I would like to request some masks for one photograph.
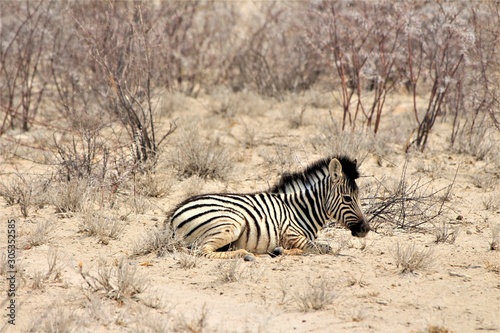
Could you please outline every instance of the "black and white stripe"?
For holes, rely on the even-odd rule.
[[[311,165],[301,172],[283,175],[278,183],[266,192],[249,194],[206,194],[189,198],[174,209],[170,217],[170,224],[176,235],[182,237],[188,246],[198,246],[202,253],[212,258],[232,258],[245,256],[251,253],[258,254],[271,253],[281,246],[286,254],[299,254],[305,251],[318,251],[329,250],[315,242],[318,233],[331,219],[335,219],[351,230],[353,236],[364,237],[369,230],[369,226],[360,208],[358,200],[358,188],[355,182],[359,175],[355,161],[342,156],[321,160]]]

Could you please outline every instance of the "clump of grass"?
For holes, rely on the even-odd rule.
[[[296,291],[292,294],[294,299],[299,307],[301,311],[306,312],[313,311],[322,310],[326,308],[334,302],[337,297],[337,293],[335,289],[335,284],[326,278],[322,278],[318,281],[314,281],[308,280],[308,286],[303,290]]]
[[[421,332],[424,333],[453,333],[453,331],[446,328],[442,326],[438,325],[428,325],[426,329]]]
[[[142,238],[134,245],[133,255],[145,255],[151,253],[155,253],[159,256],[163,256],[167,253],[172,253],[176,252],[184,247],[183,241],[180,239],[174,236],[172,229],[168,227],[158,228],[158,227],[150,230],[144,235],[140,237]]]
[[[494,251],[497,250],[497,251],[500,250],[500,224],[495,224],[497,225],[491,226],[491,235],[490,246],[490,250]]]
[[[489,196],[483,199],[482,201],[483,205],[486,210],[490,210],[494,211],[498,210],[500,206],[498,202],[498,197],[497,197],[494,195],[489,195]]]
[[[26,238],[26,242],[25,247],[33,247],[42,245],[47,243],[51,240],[54,235],[55,229],[56,229],[55,224],[53,221],[44,220],[35,224],[35,226],[28,231]]]
[[[461,230],[459,227],[450,227],[449,223],[443,222],[442,222],[440,226],[436,226],[434,229],[435,241],[437,243],[446,243],[453,244],[458,236]]]
[[[23,217],[28,217],[30,208],[33,206],[43,206],[44,200],[43,195],[48,186],[49,182],[45,181],[38,181],[20,173],[16,173],[14,177],[5,182],[0,182],[0,196],[4,198],[8,206],[18,204]]]
[[[190,269],[196,267],[199,263],[202,257],[198,255],[198,249],[196,248],[192,248],[185,251],[180,251],[176,253],[176,257],[178,265],[182,268],[185,269]]]
[[[174,323],[174,327],[172,329],[173,332],[199,333],[207,332],[207,323],[208,311],[205,304],[199,315],[193,318],[189,319],[182,315],[177,318]]]
[[[258,281],[263,273],[263,271],[255,269],[256,265],[248,263],[239,259],[233,259],[231,260],[221,261],[216,267],[216,271],[218,275],[218,281],[222,283],[229,283],[236,282],[244,280],[248,280],[256,282]]]
[[[407,245],[402,245],[398,242],[392,251],[392,254],[400,273],[412,273],[418,270],[424,270],[428,268],[433,263],[434,258],[430,249],[417,249],[414,243]]]
[[[228,283],[240,281],[244,277],[242,263],[239,259],[232,259],[234,260],[223,261],[217,265],[217,271],[219,275],[219,280],[223,283]]]
[[[161,176],[150,171],[147,171],[142,174],[134,175],[133,183],[134,189],[134,194],[140,194],[144,196],[149,197],[159,198],[165,196],[168,192],[172,184],[172,181],[163,176]]]
[[[50,306],[50,310],[45,313],[39,318],[31,323],[30,327],[27,332],[40,332],[47,333],[70,332],[74,332],[80,329],[85,325],[80,316],[73,310],[69,310],[65,308],[59,306],[54,308]]]
[[[64,213],[77,212],[81,211],[87,201],[88,203],[89,190],[89,186],[86,180],[78,179],[73,179],[73,180],[56,184],[52,187],[48,194],[48,203],[49,203],[56,207],[56,211],[59,213]]]
[[[32,289],[42,289],[45,283],[51,281],[56,281],[60,279],[61,272],[62,268],[61,262],[59,261],[60,257],[58,250],[54,248],[50,248],[47,255],[47,259],[48,269],[46,272],[40,271],[35,272],[33,276]]]
[[[217,140],[204,140],[197,129],[192,129],[181,132],[177,147],[177,151],[173,153],[170,162],[176,170],[179,176],[184,177],[198,176],[204,179],[225,179],[233,169],[234,162],[232,156],[226,148]]]
[[[78,226],[80,232],[84,232],[91,236],[97,236],[102,243],[107,243],[108,239],[117,239],[123,230],[125,226],[125,222],[118,217],[98,211],[94,212],[87,210],[83,215],[81,220]]]
[[[102,292],[108,298],[118,301],[123,301],[124,299],[132,297],[137,294],[144,292],[149,287],[149,281],[137,271],[136,267],[131,265],[128,261],[121,259],[117,265],[107,265],[104,261],[100,261],[97,270],[97,275],[93,275],[83,272],[83,265],[80,265],[80,274],[90,288],[94,292]]]

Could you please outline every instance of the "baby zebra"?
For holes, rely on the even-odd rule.
[[[356,161],[344,156],[337,156],[316,161],[301,172],[284,174],[278,183],[266,192],[249,194],[207,194],[191,197],[176,207],[170,215],[169,222],[174,234],[183,238],[188,247],[198,246],[202,253],[210,258],[234,258],[257,254],[290,254],[297,255],[306,252],[324,253],[330,250],[328,245],[315,242],[318,232],[325,227],[330,219],[335,219],[351,230],[352,236],[365,237],[370,229],[369,225],[360,208],[358,197],[358,188],[355,181],[359,176]]]

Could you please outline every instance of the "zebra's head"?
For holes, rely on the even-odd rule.
[[[333,157],[328,168],[331,182],[329,192],[326,199],[326,211],[329,218],[337,220],[347,228],[351,230],[352,235],[358,237],[365,237],[370,230],[369,224],[361,210],[358,197],[359,191],[355,181],[359,176],[357,169],[356,160],[353,161],[347,158],[339,157],[339,159]]]

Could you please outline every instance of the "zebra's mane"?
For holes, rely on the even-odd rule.
[[[268,190],[269,193],[293,193],[306,190],[310,188],[325,178],[329,176],[328,167],[332,158],[337,158],[342,166],[342,170],[346,177],[349,186],[353,189],[357,188],[355,181],[359,176],[359,172],[355,161],[348,157],[342,155],[340,156],[333,156],[321,159],[307,166],[304,170],[292,173],[284,173],[275,185]]]

